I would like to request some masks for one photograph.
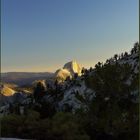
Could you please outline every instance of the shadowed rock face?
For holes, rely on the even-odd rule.
[[[76,72],[80,77],[82,68],[76,61],[72,61],[67,63],[66,63],[62,69],[58,69],[55,73],[56,80],[57,78],[59,81],[63,81],[68,77],[72,78]]]

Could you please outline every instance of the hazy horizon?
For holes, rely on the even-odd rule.
[[[1,3],[1,56],[1,72],[54,72],[58,69],[63,67],[64,64],[72,60],[75,60],[84,67],[88,68],[95,65],[99,61],[103,62],[107,59],[111,57],[115,54],[120,54],[121,52],[128,51],[132,48],[133,44],[139,40],[139,9],[138,0],[116,0],[118,1],[110,0],[107,1],[103,0],[66,0],[25,0],[21,1],[17,0],[2,0]]]

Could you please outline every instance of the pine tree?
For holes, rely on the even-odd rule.
[[[45,88],[41,82],[38,82],[34,90],[34,97],[36,101],[39,101],[45,94]]]
[[[115,61],[117,61],[118,57],[118,55],[116,53],[114,56]]]

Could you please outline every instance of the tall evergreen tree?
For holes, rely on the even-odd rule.
[[[34,89],[34,97],[36,101],[40,100],[45,94],[45,88],[41,82],[38,82],[35,88]]]

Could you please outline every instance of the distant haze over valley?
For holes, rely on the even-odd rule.
[[[54,75],[53,73],[45,72],[37,72],[39,73],[35,72],[9,72],[5,73],[1,73],[1,81],[5,83],[13,83],[19,85],[19,86],[31,84],[33,81],[40,79],[45,79],[50,78]]]

